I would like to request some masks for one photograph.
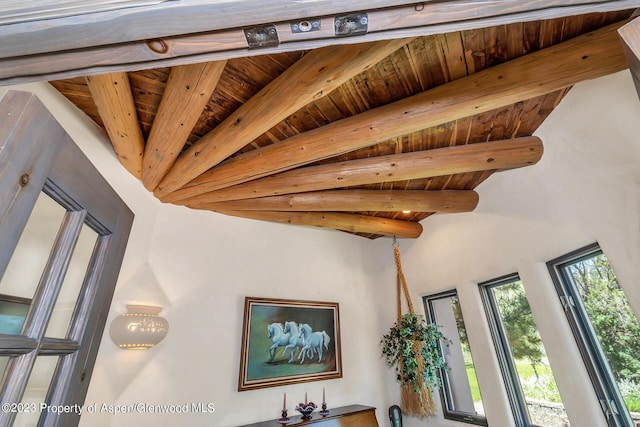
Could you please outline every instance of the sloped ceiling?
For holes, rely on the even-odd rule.
[[[627,68],[616,30],[632,11],[620,11],[510,24],[436,35],[322,47],[312,50],[243,57],[226,60],[52,81],[52,85],[106,130],[123,165],[162,201],[247,218],[336,229],[371,238],[387,235],[417,238],[423,229],[420,221],[437,212],[452,213],[474,210],[479,196],[472,190],[498,170],[534,165],[542,155],[542,141],[532,135],[574,83]]]

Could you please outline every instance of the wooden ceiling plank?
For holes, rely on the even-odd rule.
[[[483,29],[483,32],[485,40],[484,44],[489,48],[485,50],[485,62],[488,67],[495,66],[493,65],[503,63],[509,60],[508,56],[509,52],[507,46],[508,37],[506,27],[507,26],[499,25],[488,27]]]
[[[521,23],[516,23],[506,26],[508,36],[507,47],[507,56],[510,58],[519,57],[525,54],[524,47],[524,23],[520,22]],[[565,40],[569,38],[568,36]],[[580,34],[576,34],[575,36]]]
[[[145,142],[142,133],[135,106],[127,73],[120,72],[86,77],[87,84],[118,159],[125,169],[138,179],[142,178],[142,161]]]
[[[212,203],[199,206],[197,208],[217,211],[221,210],[280,211],[333,211],[348,212],[381,211],[390,212],[394,211],[431,212],[451,213],[468,212],[474,210],[478,202],[478,194],[474,191],[431,191],[369,190],[355,189],[353,190],[330,190],[241,200]]]
[[[331,212],[290,212],[268,211],[222,211],[216,211],[226,215],[279,223],[325,228],[357,233],[368,233],[387,236],[394,236],[404,238],[418,238],[422,232],[422,227],[420,223],[355,214]]]
[[[301,168],[200,195],[184,200],[161,200],[196,206],[207,203],[324,190],[383,182],[390,182],[450,175],[458,173],[515,168],[534,164],[541,158],[543,150],[541,139],[532,136],[515,139],[441,148],[423,151],[383,156]]]
[[[167,84],[150,132],[143,158],[143,184],[148,191],[153,191],[172,166],[187,141],[192,130],[215,89],[226,65],[226,61],[211,62],[179,66],[172,68]]]
[[[291,137],[282,142],[248,152],[230,159],[187,184],[184,189],[176,191],[172,198],[188,197],[238,184],[382,142],[387,139],[502,107],[549,93],[588,79],[596,78],[622,70],[627,67],[616,29],[623,25],[622,21],[540,51],[507,62],[436,87],[416,95],[334,122],[322,127]],[[164,188],[164,181],[155,193],[162,200],[176,184]],[[181,183],[189,175],[175,169],[175,174],[182,174]]]
[[[240,107],[209,133],[204,136],[181,155],[160,185],[159,194],[166,194],[182,186],[222,161],[307,104],[326,95],[356,75],[366,70],[409,42],[410,38],[372,43],[332,46],[315,50],[307,54]]]
[[[435,36],[439,46],[439,50],[442,56],[441,62],[446,68],[445,72],[448,81],[458,79],[467,76],[469,73],[465,62],[464,49],[462,41],[462,37],[460,32],[456,32]]]

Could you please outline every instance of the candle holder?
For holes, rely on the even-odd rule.
[[[304,420],[309,419],[311,418],[311,414],[317,407],[316,403],[310,402],[308,403],[300,403],[295,407],[296,411],[300,412],[302,415],[302,419]]]
[[[327,406],[326,402],[323,402],[321,407],[322,409],[319,413],[320,415],[325,416],[329,414],[330,412],[327,408]]]
[[[281,424],[287,424],[291,421],[289,417],[288,418],[288,413],[287,409],[283,409],[281,414],[281,418],[277,421]]]

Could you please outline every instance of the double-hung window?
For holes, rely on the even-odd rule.
[[[445,418],[477,425],[488,425],[485,417],[479,388],[460,305],[456,290],[422,297],[429,322],[438,324],[442,333],[449,341],[448,345],[441,346],[441,351],[450,369],[441,371],[442,386],[440,390],[443,410]]]

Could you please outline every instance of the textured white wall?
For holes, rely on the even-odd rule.
[[[202,425],[231,426],[278,417],[284,391],[288,394],[291,413],[293,403],[303,400],[306,391],[315,402],[321,401],[322,387],[326,388],[327,397],[333,406],[354,403],[362,403],[381,406],[384,402],[379,393],[384,387],[378,352],[378,334],[368,326],[368,319],[375,316],[375,298],[361,269],[364,245],[359,239],[339,233],[268,224],[232,218],[217,218],[214,214],[164,206],[157,218],[149,259],[159,286],[168,301],[166,316],[171,322],[171,329],[166,341],[148,353],[152,358],[141,363],[137,354],[131,365],[140,364],[140,369],[131,369],[136,375],[117,396],[120,403],[139,401],[142,396],[159,403],[211,401],[217,406],[215,415],[163,416],[121,416],[115,425],[155,426],[160,425]],[[237,393],[244,296],[268,297],[339,302],[344,370],[343,379]],[[109,375],[113,365],[104,363],[106,382],[112,381]],[[116,351],[118,358],[128,356]],[[121,360],[126,366],[130,361]]]
[[[454,288],[458,289],[489,424],[498,427],[513,425],[479,296],[477,283],[511,273],[519,272],[568,413],[573,426],[602,426],[604,421],[548,273],[545,262],[598,240],[609,259],[636,313],[640,313],[640,272],[637,268],[640,257],[640,144],[637,128],[640,117],[640,104],[628,71],[577,85],[537,131],[545,146],[543,158],[536,166],[497,173],[479,187],[480,203],[473,213],[434,216],[423,222],[426,231],[416,242],[401,242],[406,275],[416,301],[423,295]],[[404,426],[458,426],[439,417],[424,423],[409,418]],[[382,280],[392,280],[393,270],[388,268],[378,273]],[[389,250],[384,243],[376,242],[377,250],[385,253]]]

